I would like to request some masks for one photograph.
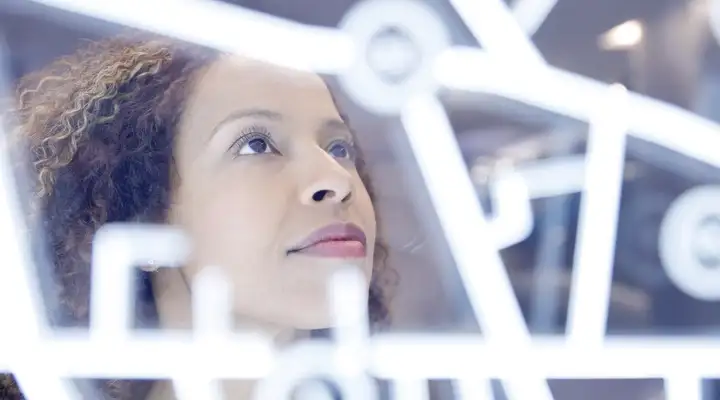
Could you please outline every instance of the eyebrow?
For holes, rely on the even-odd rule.
[[[213,137],[224,125],[237,120],[247,118],[261,118],[273,121],[279,121],[283,119],[283,114],[270,110],[257,108],[259,109],[250,109],[234,111],[220,121],[213,130],[210,137]],[[352,132],[347,124],[342,119],[331,118],[333,119],[326,119],[321,125],[320,131],[344,131],[352,136]]]
[[[245,118],[262,118],[274,121],[282,120],[282,114],[277,112],[265,109],[247,109],[233,112],[227,116],[216,125],[212,132],[211,137],[215,135],[219,131],[221,127],[233,121]]]
[[[344,121],[337,119],[328,119],[324,121],[321,127],[321,130],[326,131],[334,131],[341,130],[346,131],[350,134],[350,129]]]

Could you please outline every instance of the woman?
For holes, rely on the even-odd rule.
[[[153,293],[138,309],[139,324],[153,324],[156,315],[162,327],[189,327],[188,281],[206,265],[221,265],[234,284],[234,311],[239,328],[260,330],[282,342],[297,337],[299,331],[327,328],[330,322],[325,292],[328,277],[342,265],[354,265],[366,274],[369,291],[369,313],[373,324],[387,322],[388,310],[381,284],[389,271],[384,268],[384,251],[377,236],[376,219],[358,149],[327,88],[319,76],[165,41],[115,39],[94,44],[23,79],[19,86],[17,112],[22,140],[29,148],[37,179],[35,211],[59,282],[62,313],[56,323],[63,325],[87,324],[88,318],[91,239],[99,227],[108,222],[135,221],[180,225],[194,243],[189,263],[179,270],[162,268],[150,273]],[[148,396],[147,383],[111,381],[99,385],[107,399],[171,399],[171,391],[156,384]],[[239,383],[225,387],[230,399],[248,398],[251,386]]]

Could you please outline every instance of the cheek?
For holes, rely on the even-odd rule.
[[[239,178],[232,174],[224,174],[206,178],[201,189],[196,189],[183,205],[183,224],[195,245],[194,252],[197,262],[208,263],[230,267],[238,265],[242,259],[252,259],[254,254],[263,254],[273,246],[279,219],[285,213],[283,201],[286,197],[280,192],[280,185],[268,185],[266,180],[256,178],[248,174]]]
[[[374,254],[374,247],[377,237],[377,226],[375,210],[371,198],[361,181],[358,185],[362,185],[354,204],[355,212],[362,223],[366,233],[369,246],[368,249],[367,261],[365,264],[365,273],[369,282],[372,275]]]
[[[367,225],[367,230],[375,237],[377,234],[377,227],[376,216],[374,206],[371,199],[368,194],[364,189],[362,199],[358,203],[360,209],[359,212],[363,220]]]

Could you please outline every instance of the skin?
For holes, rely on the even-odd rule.
[[[214,265],[222,268],[234,285],[233,312],[242,325],[261,328],[275,335],[291,330],[328,328],[330,324],[326,288],[328,280],[335,271],[347,265],[360,268],[370,283],[376,228],[375,214],[371,200],[355,168],[352,155],[352,135],[340,117],[328,90],[318,75],[294,71],[246,59],[225,57],[209,66],[195,83],[179,126],[175,155],[178,180],[171,207],[170,222],[182,226],[194,243],[192,260],[182,273],[191,280],[203,266]],[[360,258],[325,258],[286,252],[314,231],[331,223],[356,223],[365,233],[368,245],[366,255]],[[161,305],[160,315],[169,325],[185,319],[176,297],[188,297],[178,292],[183,286],[170,270],[156,280]],[[246,134],[271,136],[266,152],[259,154],[251,146],[235,143]],[[321,200],[317,196],[320,191],[327,191]],[[255,142],[256,149],[262,149],[261,143]]]
[[[376,328],[388,323],[387,290],[392,284],[392,270],[385,266],[386,249],[376,238],[375,216],[368,195],[345,146],[337,147],[351,136],[339,117],[329,93],[318,76],[289,71],[245,59],[222,58],[215,52],[160,40],[120,37],[92,44],[21,79],[14,115],[22,126],[15,133],[22,151],[28,153],[37,180],[33,190],[32,218],[43,233],[57,285],[50,296],[58,298],[54,321],[61,326],[85,326],[89,321],[92,238],[100,227],[110,222],[172,223],[184,229],[194,243],[192,256],[183,270],[163,268],[151,273],[154,297],[145,296],[135,305],[139,326],[153,326],[158,315],[162,327],[192,327],[189,282],[205,266],[221,267],[236,291],[231,308],[238,325],[273,335],[279,345],[296,336],[298,331],[329,327],[325,287],[328,276],[347,263],[363,271],[369,282],[368,307],[370,321]],[[334,222],[354,222],[367,234],[367,253],[351,260],[288,256],[287,250],[315,229]],[[105,396],[121,399],[145,398],[146,389],[157,382],[104,379],[89,383]],[[244,133],[271,134],[274,153],[257,155],[252,152],[268,149],[254,136],[250,147],[234,144]],[[245,398],[246,391],[232,390],[229,398]]]
[[[194,243],[192,259],[181,275],[174,269],[162,269],[155,273],[154,283],[161,323],[166,327],[188,327],[192,324],[189,312],[190,297],[186,282],[207,265],[220,266],[232,281],[234,289],[233,310],[238,327],[272,335],[280,346],[298,336],[298,330],[326,328],[331,325],[326,288],[328,280],[335,271],[349,265],[359,268],[370,282],[376,235],[375,212],[369,195],[357,172],[350,151],[347,157],[338,157],[338,144],[352,146],[352,135],[342,120],[324,83],[317,75],[293,71],[247,59],[225,57],[216,62],[200,75],[191,93],[179,128],[175,151],[175,164],[178,180],[170,212],[170,222],[182,226]],[[338,222],[356,224],[365,232],[368,245],[363,258],[326,258],[286,253],[316,229]],[[273,148],[259,154],[249,146],[235,143],[250,132],[271,135]],[[246,399],[251,397],[254,383],[223,382],[223,390],[229,398]],[[149,400],[169,400],[175,398],[171,384],[164,382],[155,385]],[[312,197],[320,191],[329,191],[320,201]]]

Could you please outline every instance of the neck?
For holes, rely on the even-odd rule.
[[[283,348],[299,339],[306,337],[305,331],[303,331],[288,327],[257,320],[242,316],[235,316],[235,330],[237,331],[257,333],[261,334],[272,339],[277,347]]]
[[[191,296],[186,284],[178,270],[172,269],[160,269],[153,273],[152,283],[160,325],[164,329],[192,329]],[[236,331],[241,331],[257,333],[270,337],[278,347],[284,347],[298,339],[305,338],[308,334],[304,331],[300,331],[293,328],[236,315],[234,327]]]
[[[180,329],[187,330],[192,329],[191,302],[191,295],[179,271],[172,269],[161,269],[153,273],[152,284],[155,297],[160,325],[164,329]],[[249,318],[235,316],[235,329],[263,334],[271,338],[279,348],[285,347],[296,340],[306,336],[307,332],[264,322]],[[241,400],[250,399],[254,385],[254,381],[224,381],[221,388],[226,397]],[[147,400],[177,400],[171,382],[160,382],[154,386]]]

